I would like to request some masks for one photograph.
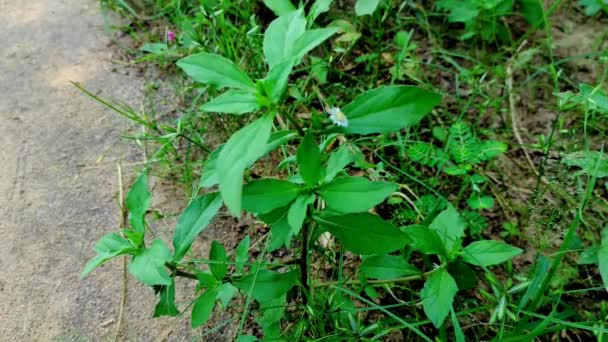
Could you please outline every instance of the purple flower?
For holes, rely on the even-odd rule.
[[[171,30],[168,30],[166,33],[166,39],[168,42],[172,42],[175,41],[175,32]]]

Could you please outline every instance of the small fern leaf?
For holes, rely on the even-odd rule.
[[[433,167],[439,164],[448,163],[449,161],[449,157],[443,150],[439,149],[428,143],[418,142],[408,147],[408,154],[411,159],[421,164],[426,166]]]
[[[458,164],[462,164],[472,162],[475,160],[478,153],[477,151],[479,146],[469,126],[463,122],[456,122],[450,127],[449,132],[450,133],[448,141],[448,151],[452,159]]]
[[[509,146],[504,143],[497,141],[487,140],[489,141],[485,141],[478,143],[479,147],[475,162],[480,163],[478,162],[486,161],[490,159],[500,155],[506,152]]]

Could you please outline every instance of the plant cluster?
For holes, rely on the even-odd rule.
[[[584,114],[584,147],[576,145],[560,154],[558,165],[572,171],[580,194],[574,199],[545,177],[555,129],[535,147],[543,157],[539,171],[534,168],[536,183],[529,206],[531,212],[545,188],[556,192],[574,210],[555,255],[544,256],[539,252],[527,268],[512,262],[528,248],[537,247],[516,239],[521,234],[508,213],[514,211],[496,191],[495,162],[514,149],[496,134],[481,133],[470,116],[453,116],[444,103],[461,104],[425,76],[413,29],[407,32],[398,27],[390,44],[394,57],[374,48],[349,58],[360,42],[380,43],[373,30],[380,30],[392,10],[403,12],[407,2],[358,0],[354,4],[355,24],[345,19],[327,20],[333,5],[343,10],[342,1],[318,0],[295,6],[288,0],[263,2],[276,16],[262,31],[253,17],[256,5],[178,2],[155,7],[177,9],[183,19],[178,33],[165,34],[164,41],[143,45],[144,59],[173,63],[195,83],[186,88],[194,94],[192,117],[178,117],[176,126],[162,125],[123,106],[103,102],[127,117],[147,127],[162,146],[154,156],[181,155],[174,142],[181,137],[201,150],[192,156],[200,166],[199,178],[192,181],[192,198],[176,222],[171,249],[166,241],[148,235],[151,195],[147,184],[153,165],[146,165],[125,198],[129,226],[101,238],[95,246],[96,256],[85,266],[83,277],[118,255],[131,255],[128,271],[139,281],[153,288],[159,299],[153,316],[178,316],[190,311],[192,329],[208,323],[217,309],[233,310],[238,319],[238,341],[320,339],[328,337],[338,340],[381,340],[398,331],[405,340],[464,340],[493,338],[508,341],[531,340],[571,328],[594,333],[601,341],[606,335],[607,305],[583,317],[561,298],[570,290],[554,286],[569,253],[577,252],[579,265],[597,265],[602,291],[608,288],[608,227],[590,217],[589,210],[606,218],[596,183],[608,177],[608,157],[587,132],[600,132],[608,114],[608,97],[599,85],[580,84],[576,89],[555,93],[560,111]],[[431,7],[446,13],[448,23],[464,23],[463,41],[477,36],[484,42],[513,42],[505,17],[520,13],[533,30],[549,26],[550,12],[537,0],[439,0]],[[223,207],[236,219],[248,215],[270,232],[258,241],[259,253],[253,254],[252,237],[244,236],[232,252],[220,241],[212,241],[207,259],[203,259],[191,250],[198,236],[218,218]],[[236,121],[238,128],[220,145],[209,149],[195,121],[204,116]],[[465,70],[453,60],[457,56],[438,49],[446,62],[457,65],[459,81],[474,86],[474,93],[489,99],[482,84],[487,72],[482,62]],[[493,238],[486,213],[495,211],[497,201],[505,214],[503,237],[513,237],[509,243]],[[197,282],[191,305],[177,305],[175,289],[177,280]],[[242,334],[249,316],[263,329],[260,337]],[[239,51],[229,32],[247,37],[253,51]],[[585,240],[602,237],[586,248],[578,232],[581,225],[587,228]],[[511,77],[511,64],[492,71],[503,77]],[[229,20],[253,24],[248,32],[229,24]],[[206,38],[199,33],[212,23],[217,36]],[[340,60],[362,77],[331,66]],[[470,97],[463,113],[471,106],[494,106],[492,100],[474,104]],[[272,164],[272,172],[253,172],[261,164]],[[484,320],[480,329],[472,328],[470,317]],[[288,261],[272,255],[279,250],[289,251]],[[131,6],[120,0],[118,6],[136,14]],[[421,25],[430,25],[425,12],[420,12]],[[552,68],[552,77],[557,85],[561,75]],[[518,146],[530,161],[527,146]],[[368,311],[376,312],[381,318],[370,319]],[[218,43],[212,51],[205,40]],[[364,37],[369,24],[370,37]]]

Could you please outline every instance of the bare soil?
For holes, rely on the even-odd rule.
[[[122,262],[115,261],[94,272],[89,278],[80,281],[79,276],[86,261],[94,255],[92,246],[104,233],[118,230],[119,218],[116,196],[118,186],[116,164],[122,164],[126,184],[132,177],[143,157],[118,136],[130,127],[126,121],[92,101],[71,85],[70,81],[78,82],[99,95],[123,100],[135,108],[141,106],[143,81],[129,74],[133,71],[112,63],[112,54],[96,0],[36,0],[30,1],[0,0],[0,21],[2,25],[0,43],[0,223],[0,341],[102,341],[114,339],[122,293]],[[139,285],[128,275],[127,302],[119,340],[190,340],[189,320],[182,318],[152,319],[155,298],[151,290]]]

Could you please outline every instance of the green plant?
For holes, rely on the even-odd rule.
[[[448,12],[448,22],[453,23],[463,23],[465,26],[465,32],[459,39],[466,40],[478,36],[485,41],[500,41],[507,42],[511,40],[511,35],[508,28],[502,20],[502,18],[513,13],[514,0],[438,0],[436,4],[437,9]],[[519,3],[524,17],[531,25],[541,27],[545,24],[544,11],[542,2],[535,0],[520,0]]]
[[[191,314],[194,329],[212,321],[214,310],[230,310],[238,341],[255,341],[258,337],[244,335],[245,325],[256,321],[267,340],[448,340],[489,339],[511,341],[560,338],[565,334],[593,333],[603,338],[607,307],[581,307],[570,296],[596,292],[606,273],[597,227],[606,218],[604,188],[594,186],[606,176],[606,159],[602,145],[606,97],[601,86],[580,85],[576,93],[560,93],[553,130],[541,133],[540,144],[527,145],[517,134],[517,90],[536,101],[526,108],[541,106],[564,82],[569,90],[574,83],[560,69],[566,62],[553,53],[552,28],[531,36],[533,30],[551,24],[548,17],[560,2],[545,11],[539,1],[439,1],[431,4],[450,13],[447,21],[465,23],[465,38],[478,37],[485,41],[507,38],[493,50],[442,46],[441,31],[432,27],[437,21],[415,2],[387,1],[333,2],[329,0],[305,1],[298,6],[287,0],[256,2],[222,1],[142,1],[153,6],[143,11],[165,16],[178,37],[173,43],[163,42],[140,60],[178,65],[178,70],[195,81],[179,89],[188,107],[176,120],[160,123],[148,114],[108,102],[124,116],[144,126],[146,133],[131,138],[161,144],[127,196],[129,223],[122,232],[105,235],[96,246],[97,255],[86,267],[83,275],[118,255],[131,256],[129,271],[159,296],[154,316]],[[190,201],[174,228],[172,247],[148,232],[150,194],[146,177],[167,162],[184,163],[184,172]],[[247,215],[250,228],[233,251],[229,242],[212,241],[207,258],[201,258],[192,246],[213,221],[220,227],[227,220],[224,211],[238,218]],[[196,282],[195,292],[185,303],[175,297],[177,281]],[[518,13],[533,27],[513,46],[509,35],[519,34]],[[209,148],[214,129],[224,134],[223,144]],[[528,78],[513,80],[513,70],[522,72]],[[584,147],[577,141],[577,132],[584,132]],[[510,126],[504,116],[508,110],[513,119]]]
[[[323,132],[334,131],[345,135],[389,133],[418,123],[441,99],[437,94],[409,86],[380,87],[360,95],[342,109],[331,109],[330,119],[323,126],[305,129],[297,119],[280,110],[289,75],[306,53],[335,33],[335,29],[306,29],[306,20],[301,9],[279,16],[265,31],[264,54],[269,67],[267,77],[254,82],[232,62],[218,55],[202,53],[181,59],[177,64],[196,81],[227,91],[203,105],[200,110],[240,115],[249,112],[261,112],[260,117],[235,133],[207,162],[202,183],[205,187],[218,183],[219,193],[210,193],[194,199],[180,217],[174,235],[173,256],[163,241],[158,239],[145,247],[145,213],[151,201],[144,172],[125,199],[131,228],[123,230],[125,237],[112,233],[103,237],[95,248],[99,255],[88,264],[83,275],[112,258],[124,254],[134,255],[128,270],[142,283],[156,287],[161,297],[155,315],[174,315],[179,312],[173,302],[175,277],[188,273],[199,281],[198,291],[204,290],[193,305],[192,326],[197,327],[207,321],[217,300],[221,300],[225,306],[238,288],[257,301],[263,314],[258,319],[268,337],[277,337],[281,332],[276,326],[282,315],[279,309],[263,309],[286,304],[286,293],[299,282],[303,300],[311,295],[310,288],[317,285],[311,278],[309,258],[312,238],[327,231],[337,238],[345,249],[361,255],[378,255],[365,260],[361,270],[367,277],[397,281],[392,278],[422,274],[403,259],[388,254],[409,245],[425,254],[437,254],[442,264],[424,274],[430,275],[421,294],[425,311],[435,325],[441,326],[450,309],[458,286],[444,267],[460,255],[465,262],[484,267],[506,261],[522,251],[495,241],[480,241],[460,249],[465,225],[454,208],[450,207],[439,215],[428,227],[410,227],[403,232],[389,222],[367,212],[396,190],[396,184],[384,181],[373,181],[364,177],[338,176],[354,159],[348,144],[328,155],[317,146],[316,137]],[[301,242],[300,268],[278,273],[263,266],[264,260],[254,263],[247,274],[242,274],[247,242],[237,248],[237,268],[229,275],[227,253],[221,244],[214,241],[209,258],[210,274],[182,262],[194,240],[209,224],[223,202],[234,216],[241,217],[243,209],[256,215],[271,226],[270,250],[291,245],[292,238],[298,237]],[[272,134],[273,118],[282,114],[294,125],[301,139],[296,155],[299,172],[288,180],[269,178],[251,181],[243,186],[243,172],[262,156],[297,134],[287,129]],[[470,144],[459,147],[477,151],[460,157],[459,163],[487,159],[487,149]],[[454,148],[452,155],[465,152]],[[459,135],[454,141],[464,142]]]

